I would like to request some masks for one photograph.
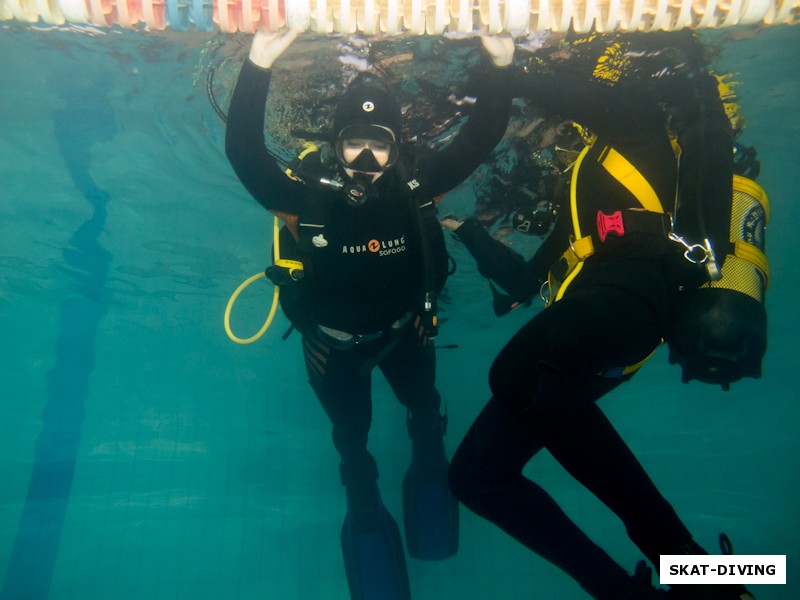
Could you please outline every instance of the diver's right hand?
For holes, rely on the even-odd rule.
[[[481,33],[480,37],[483,48],[489,55],[492,61],[496,67],[506,67],[512,64],[514,58],[515,48],[515,43],[513,38],[509,33],[494,35],[489,35]]]
[[[249,55],[249,59],[257,66],[266,69],[271,68],[274,63],[297,37],[301,31],[294,29],[285,29],[278,32],[267,32],[260,28],[254,36]]]

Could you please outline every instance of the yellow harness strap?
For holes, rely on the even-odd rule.
[[[663,207],[656,193],[650,184],[634,165],[613,148],[607,146],[601,152],[598,158],[598,163],[615,179],[629,191],[646,210],[662,214],[664,213]]]
[[[570,246],[557,262],[559,273],[554,273],[552,268],[548,275],[549,297],[545,299],[546,305],[558,300],[563,296],[569,283],[576,277],[582,266],[583,261],[595,252],[591,235],[583,235],[580,228],[577,199],[577,178],[583,161],[594,143],[590,138],[588,145],[583,149],[574,165],[570,191],[570,205],[574,236]],[[631,193],[645,210],[659,214],[664,214],[664,208],[655,191],[647,180],[632,163],[612,147],[605,146],[596,160],[608,173]],[[680,149],[676,143],[672,145],[677,157],[680,153]],[[553,291],[558,288],[554,296]]]
[[[569,284],[579,273],[585,259],[594,254],[595,250],[591,236],[586,236],[572,242],[570,246],[562,255],[557,263],[564,266],[562,274],[555,275],[552,267],[548,274],[548,279],[547,283],[551,293],[551,297],[545,300],[546,305],[561,299]],[[555,297],[552,297],[552,293],[555,289]]]
[[[595,251],[591,235],[582,236],[578,217],[577,194],[577,179],[581,164],[592,145],[587,145],[579,156],[574,166],[571,182],[570,203],[574,234],[569,247],[562,255],[557,264],[563,273],[560,277],[551,270],[548,275],[549,298],[545,299],[546,305],[561,299],[569,285],[579,274],[586,258],[593,255]],[[599,154],[597,161],[609,174],[628,190],[645,209],[655,213],[664,214],[663,206],[653,188],[636,167],[621,154],[611,147],[605,147]],[[656,350],[654,349],[647,357],[635,364],[623,367],[620,374],[623,377],[631,375],[644,365]]]
[[[549,290],[546,298],[542,292],[541,296],[547,306],[556,301],[561,299],[568,285],[578,274],[582,267],[583,261],[594,253],[594,248],[591,236],[582,236],[578,219],[577,200],[577,178],[580,167],[591,146],[591,142],[580,153],[573,167],[570,189],[570,207],[574,233],[570,245],[557,262],[556,265],[564,265],[563,269],[559,267],[559,273],[555,274],[552,267],[549,272],[546,284]]]
[[[578,265],[577,264],[594,254],[594,246],[591,236],[586,236],[572,242],[570,246],[564,253],[561,258],[567,261],[567,275]]]

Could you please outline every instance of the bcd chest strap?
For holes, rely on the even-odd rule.
[[[631,233],[642,233],[667,238],[671,232],[671,216],[664,211],[663,204],[649,182],[629,160],[614,148],[605,145],[596,155],[596,161],[608,174],[622,185],[640,204],[641,208],[618,210],[608,214],[598,211],[595,219],[596,226],[593,231],[585,232],[581,230],[577,189],[578,176],[582,165],[595,143],[593,138],[580,154],[574,166],[570,187],[570,211],[574,234],[570,236],[570,245],[550,269],[547,280],[543,285],[540,295],[546,306],[562,298],[569,284],[579,273],[585,260],[596,253],[609,237],[622,237]]]

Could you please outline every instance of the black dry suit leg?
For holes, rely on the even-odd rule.
[[[522,411],[525,421],[560,464],[616,514],[623,522],[631,539],[657,567],[661,553],[690,541],[691,536],[671,506],[659,492],[632,452],[594,401],[614,387],[614,382],[596,374],[614,367],[634,364],[647,356],[660,342],[661,327],[650,305],[626,291],[598,286],[579,290],[550,307],[531,322],[513,339],[509,346],[526,342],[536,369],[536,390]],[[513,402],[526,397],[496,378],[509,371],[497,364],[493,368],[493,391],[501,393]],[[506,347],[500,357],[510,356]]]
[[[621,518],[629,536],[655,566],[659,565],[660,555],[687,542],[692,538],[672,507],[659,492],[641,465],[598,406],[585,396],[585,390],[555,372],[540,367],[540,391],[550,399],[561,398],[553,403],[535,406],[524,417],[525,421],[537,431],[545,446],[564,468]]]
[[[459,537],[459,507],[447,484],[448,461],[446,457],[443,438],[446,430],[446,417],[440,415],[441,398],[435,387],[435,350],[432,343],[423,342],[413,328],[408,328],[393,351],[380,364],[380,368],[398,399],[408,410],[407,428],[412,442],[412,461],[403,482],[404,520],[407,546],[410,557],[425,560],[440,560],[452,556],[457,552]]]
[[[443,437],[446,431],[446,416],[442,417],[437,410],[410,411],[407,423],[409,434],[412,440],[412,462],[403,480],[403,499],[406,540],[409,556],[424,560],[439,560],[448,558],[457,554],[459,541],[459,506],[448,485],[448,473],[449,465],[445,452]]]
[[[548,493],[535,482],[522,475],[523,468],[543,446],[517,416],[496,400],[492,398],[473,424],[453,457],[450,473],[451,486],[457,498],[469,509],[493,523],[521,543],[568,574],[593,598],[605,600],[619,600],[632,598],[634,582],[625,570],[581,531]]]
[[[340,471],[347,498],[347,510],[341,534],[341,543],[350,594],[353,600],[405,600],[411,597],[403,546],[398,526],[382,503],[377,483],[378,470],[374,459],[367,449],[367,440],[372,417],[370,373],[362,372],[362,366],[374,353],[380,351],[380,344],[373,344],[371,348],[357,347],[348,351],[333,351],[314,337],[306,336],[303,342],[310,382],[333,425],[333,442],[341,457]]]
[[[649,306],[624,291],[603,287],[572,293],[538,315],[511,340],[493,365],[490,383],[495,396],[473,426],[452,461],[451,480],[458,497],[469,507],[497,524],[515,538],[568,573],[596,599],[647,598],[636,591],[630,577],[603,550],[586,537],[543,489],[522,475],[523,466],[544,446],[563,466],[621,518],[631,538],[657,566],[660,554],[692,539],[668,502],[661,496],[637,460],[594,402],[619,383],[599,376],[600,371],[641,361],[658,343],[660,330]]]
[[[742,584],[694,584],[672,585],[667,600],[755,600],[754,596]],[[683,555],[704,555],[709,554],[696,543],[692,541],[670,552],[670,554]],[[725,534],[721,534],[719,540],[722,554],[731,555],[733,551],[729,538]]]

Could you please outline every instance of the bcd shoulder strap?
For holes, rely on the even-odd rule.
[[[422,252],[426,290],[434,290],[436,285],[435,266],[433,262],[431,243],[432,236],[438,232],[440,227],[436,214],[435,202],[418,178],[419,154],[415,153],[410,155],[405,153],[396,165],[397,172],[400,179],[404,195],[408,198],[412,211],[415,216]]]
[[[426,332],[428,337],[432,339],[437,335],[438,330],[436,289],[437,291],[436,270],[433,257],[432,240],[433,235],[440,231],[440,226],[436,217],[435,203],[418,178],[419,160],[419,154],[403,155],[396,165],[397,173],[400,179],[403,192],[410,202],[410,207],[414,215],[420,244],[423,266],[424,287],[422,305],[420,312],[420,325]]]

